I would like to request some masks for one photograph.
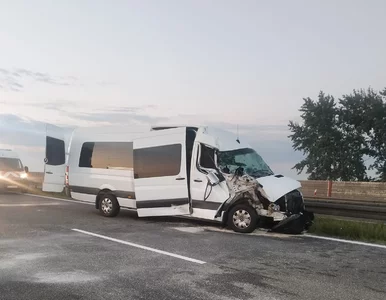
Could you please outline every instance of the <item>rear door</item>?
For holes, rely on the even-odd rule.
[[[65,181],[65,170],[66,154],[65,131],[61,128],[57,127],[53,125],[47,124],[46,131],[46,149],[44,163],[45,161],[45,169],[43,187],[43,191],[50,192],[62,192],[64,187]]]
[[[150,132],[148,136],[134,140],[134,174],[135,194],[138,216],[142,217],[149,216],[184,215],[190,214],[190,203],[188,191],[188,180],[186,164],[186,128],[175,128],[166,130]]]

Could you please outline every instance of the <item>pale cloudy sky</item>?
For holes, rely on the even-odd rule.
[[[196,0],[154,1],[140,0],[112,1],[82,0],[52,1],[0,0],[0,147],[11,146],[19,151],[24,161],[34,170],[42,170],[44,140],[43,131],[46,122],[67,126],[84,126],[150,124],[194,122],[220,125],[232,130],[239,124],[240,130],[276,172],[296,177],[296,172],[290,169],[301,158],[301,154],[293,152],[288,136],[287,125],[289,120],[299,120],[299,109],[303,97],[316,97],[320,90],[339,96],[356,88],[372,87],[379,90],[386,86],[385,1],[322,1]]]

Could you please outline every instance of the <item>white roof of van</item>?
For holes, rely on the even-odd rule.
[[[209,135],[214,136],[217,146],[220,151],[229,151],[239,149],[248,148],[252,148],[250,144],[243,137],[239,137],[234,133],[230,131],[222,129],[219,127],[209,126],[205,125],[191,124],[189,125],[186,124],[182,125],[167,125],[161,126],[163,125],[152,126],[152,129],[162,128],[185,127],[189,127],[206,128],[205,132]]]
[[[18,154],[12,150],[10,149],[0,149],[0,157],[15,158],[19,158]]]
[[[122,140],[126,136],[131,138],[139,134],[151,131],[152,130],[156,130],[179,127],[187,127],[206,128],[205,132],[209,135],[213,136],[216,141],[216,144],[220,151],[227,151],[245,148],[251,148],[248,142],[242,137],[238,138],[238,136],[232,132],[217,127],[195,124],[159,124],[151,126],[113,126],[95,127],[79,128],[75,129],[74,134],[77,138],[93,138],[97,136],[109,140],[116,140],[118,134]],[[114,136],[110,136],[111,133]]]

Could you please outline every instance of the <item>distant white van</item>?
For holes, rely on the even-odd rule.
[[[133,128],[111,129],[76,129],[66,138],[63,129],[47,125],[44,191],[59,192],[66,186],[72,198],[95,203],[95,207],[105,216],[112,217],[118,214],[121,207],[135,209],[139,217],[156,216],[182,216],[219,221],[227,224],[234,230],[240,232],[251,232],[256,228],[259,218],[265,217],[277,222],[285,219],[291,215],[304,213],[304,200],[299,190],[301,186],[298,181],[279,175],[275,175],[269,167],[251,146],[233,134],[223,130],[205,126],[189,127],[185,126],[155,127],[146,130]]]
[[[0,149],[0,191],[13,190],[18,190],[23,192],[27,190],[28,186],[28,180],[27,182],[28,174],[28,167],[24,167],[17,153],[10,149]]]

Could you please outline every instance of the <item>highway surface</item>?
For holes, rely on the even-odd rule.
[[[15,194],[0,194],[0,299],[7,299],[173,299],[380,299],[386,299],[386,248],[366,246],[312,238],[305,236],[287,236],[256,231],[252,234],[237,234],[213,224],[176,218],[137,218],[134,211],[122,211],[117,218],[106,218],[99,215],[92,205],[68,201]]]

